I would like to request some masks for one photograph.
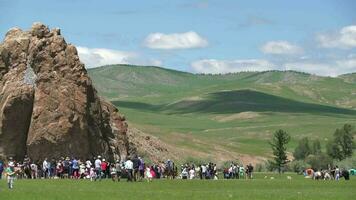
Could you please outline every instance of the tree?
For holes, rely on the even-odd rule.
[[[328,167],[328,165],[332,165],[333,161],[331,157],[324,153],[319,153],[321,154],[314,155],[310,155],[306,158],[306,162],[315,170],[327,169]]]
[[[309,140],[306,136],[299,141],[298,145],[295,149],[293,155],[295,159],[300,160],[304,160],[307,156],[311,154],[311,149],[309,144]]]
[[[340,129],[336,129],[336,130],[334,134],[334,139],[327,144],[327,154],[333,158],[336,159],[340,160],[340,161],[348,157],[351,157],[353,153],[354,142],[353,141],[353,134],[355,134],[354,129],[350,124],[346,124]]]
[[[316,155],[322,154],[321,153],[321,145],[319,140],[317,139],[313,141],[311,150],[311,154]]]
[[[271,145],[274,157],[273,165],[277,168],[279,173],[281,173],[283,167],[287,164],[288,160],[286,152],[287,148],[286,146],[289,142],[290,141],[290,137],[286,131],[282,130],[279,130],[275,132],[270,143],[270,145]]]

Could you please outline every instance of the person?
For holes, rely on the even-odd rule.
[[[84,163],[78,162],[80,163],[79,168],[79,175],[81,179],[84,178],[86,178],[89,174],[89,170],[87,170],[86,165]]]
[[[145,175],[148,182],[151,182],[152,180],[151,168],[148,166],[147,166],[145,171]]]
[[[14,171],[15,164],[14,166],[14,162],[10,161],[8,165],[8,166],[5,171],[7,178],[8,187],[9,189],[13,189],[13,184],[16,174],[15,169]]]
[[[184,166],[182,170],[181,175],[182,179],[188,179],[189,173],[188,175],[188,170],[186,166]]]
[[[135,182],[137,181],[139,173],[139,166],[140,162],[139,164],[140,161],[138,157],[137,158],[137,154],[132,160],[133,164],[133,178]]]
[[[338,166],[336,166],[335,169],[335,179],[337,182],[340,178],[340,170]]]
[[[202,179],[205,179],[206,178],[207,168],[205,164],[204,163],[201,167]]]
[[[115,182],[115,181],[117,174],[116,168],[114,164],[112,163],[110,166],[110,174],[113,182]]]
[[[78,179],[79,177],[79,163],[77,159],[78,158],[74,158],[72,161],[72,165],[73,175],[74,179]]]
[[[98,156],[94,163],[96,175],[95,180],[95,182],[98,178],[101,182],[101,172],[102,174],[101,169],[101,156]]]
[[[85,162],[86,164],[86,169],[89,171],[92,166],[92,163],[89,158],[85,160],[87,161]]]
[[[94,167],[90,168],[89,175],[90,181],[96,180],[96,172],[94,168],[92,168]]]
[[[50,163],[49,171],[50,177],[50,178],[54,178],[55,177],[56,163],[55,159],[52,159]]]
[[[249,163],[248,167],[247,165],[248,177],[250,179],[254,178],[253,177],[252,172],[253,174],[253,167],[251,163]]]
[[[55,169],[56,173],[56,176],[59,178],[63,178],[63,174],[62,176],[64,169],[62,163],[62,162],[63,161],[59,160],[56,165],[56,171]]]
[[[70,165],[69,167],[70,163],[70,159],[69,157],[65,157],[67,158],[63,159],[62,166],[63,164],[63,173],[62,175],[64,179],[65,177],[68,178],[70,174]]]
[[[116,169],[116,173],[117,173],[116,177],[118,181],[119,182],[121,178],[122,172],[122,162],[121,164],[120,160],[117,160],[115,165]]]
[[[139,173],[139,177],[140,175],[139,180],[142,181],[143,177],[144,179],[145,165],[144,161],[140,156],[139,158],[139,169],[138,167]]]
[[[43,175],[42,175],[45,179],[48,178],[49,170],[48,165],[49,167],[49,164],[47,160],[47,158],[45,158],[42,164]]]
[[[131,181],[132,183],[133,171],[133,163],[130,158],[127,158],[127,159],[124,165],[125,169],[127,172],[127,178],[128,176],[127,180],[128,182]]]
[[[2,178],[2,174],[4,170],[4,164],[2,160],[0,160],[0,181]]]
[[[108,164],[104,158],[103,157],[101,164],[101,170],[104,178],[107,178],[108,176],[107,170],[108,168]]]
[[[191,167],[189,171],[189,179],[191,180],[195,178],[195,171],[194,167]]]
[[[31,178],[33,179],[37,179],[38,177],[38,167],[35,163],[31,163],[30,165],[31,171]]]

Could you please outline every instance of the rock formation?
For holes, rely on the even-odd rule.
[[[126,119],[121,116],[113,105],[99,97],[83,65],[80,61],[75,47],[65,42],[58,29],[49,30],[47,26],[40,23],[34,23],[30,31],[26,31],[16,28],[9,30],[0,46],[0,157],[13,156],[20,160],[26,154],[35,160],[47,157],[76,156],[84,159],[96,155],[102,155],[109,159],[121,159],[134,152],[136,148],[128,141]]]

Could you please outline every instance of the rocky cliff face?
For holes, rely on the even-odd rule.
[[[83,65],[80,61],[75,47],[65,42],[58,29],[49,30],[44,24],[34,23],[30,31],[23,31],[17,28],[11,29],[6,35],[4,41],[0,45],[0,156],[14,156],[20,160],[26,153],[33,159],[42,159],[46,157],[75,156],[85,158],[100,154],[109,159],[120,159],[135,151],[135,147],[129,142],[127,134],[127,126],[124,119],[113,105],[99,97]]]

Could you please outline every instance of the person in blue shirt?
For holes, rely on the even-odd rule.
[[[74,158],[72,161],[72,165],[73,175],[75,179],[78,179],[79,177],[79,163],[77,159],[78,158]]]
[[[4,170],[4,164],[2,160],[0,160],[0,181],[2,178],[2,174]]]

